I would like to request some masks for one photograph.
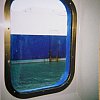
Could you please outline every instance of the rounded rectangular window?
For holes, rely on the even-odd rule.
[[[9,23],[10,23],[5,31],[5,78],[6,86],[9,92],[13,95],[20,98],[27,98],[40,95],[52,93],[60,91],[67,87],[70,84],[74,74],[75,54],[75,37],[76,21],[76,11],[74,6],[73,3],[65,0],[33,0],[25,0],[27,1],[21,0],[16,0],[10,2],[6,1],[5,8],[5,18],[8,24]],[[7,12],[7,8],[8,6],[8,10]]]

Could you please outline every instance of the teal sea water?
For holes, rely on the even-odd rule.
[[[20,91],[32,89],[41,88],[46,86],[50,86],[55,84],[60,80],[62,76],[65,71],[66,65],[66,61],[60,61],[56,62],[52,61],[54,62],[40,62],[24,63],[14,64],[13,62],[11,65],[11,79],[13,87],[18,91]]]

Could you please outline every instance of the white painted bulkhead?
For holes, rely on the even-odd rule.
[[[99,53],[99,49],[100,31],[100,10],[99,12],[100,6],[100,0],[73,0],[74,3],[76,7],[77,13],[77,25],[78,23],[77,32],[77,38],[76,53],[76,57],[75,74],[72,82],[64,91],[52,94],[35,97],[28,99],[29,100],[98,100],[98,75]],[[4,6],[5,0],[0,0],[0,92],[1,100],[21,100],[17,98],[12,96],[7,90],[5,86],[4,75],[4,30],[6,26],[4,20]]]

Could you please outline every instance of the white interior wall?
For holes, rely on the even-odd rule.
[[[77,83],[78,91],[79,95],[80,95],[82,100],[98,100],[98,67],[99,59],[98,61],[99,51],[99,46],[100,32],[99,28],[100,20],[100,15],[99,17],[100,11],[99,12],[100,6],[100,1],[98,0],[81,0],[79,6],[80,9],[76,8],[78,9],[78,26],[77,43],[77,53],[76,65],[78,69],[77,68],[78,75],[77,80],[78,78],[78,85]]]
[[[99,79],[99,99],[100,99],[100,33],[99,36],[99,58],[98,56],[99,59],[99,63],[98,61],[99,65],[99,67],[98,65],[99,69],[98,67]],[[100,22],[99,24],[99,34],[100,32]],[[100,17],[100,12],[99,15]]]
[[[4,12],[3,11],[4,1],[0,0],[0,100],[2,100],[1,97],[2,89],[1,91],[2,81],[2,76],[3,72],[2,69],[4,65],[3,60],[4,56],[3,58],[3,50],[4,52],[3,45],[4,41],[3,36],[3,27],[2,23],[4,22],[4,18],[3,14]]]

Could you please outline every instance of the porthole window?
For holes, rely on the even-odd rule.
[[[19,98],[28,98],[41,95],[53,93],[58,92],[66,88],[71,82],[73,78],[75,69],[75,58],[76,26],[76,11],[73,3],[69,0],[25,0],[17,0],[9,2],[8,0],[7,0],[5,6],[5,19],[8,24],[7,25],[7,29],[5,29],[5,80],[6,86],[9,92],[13,95]]]

